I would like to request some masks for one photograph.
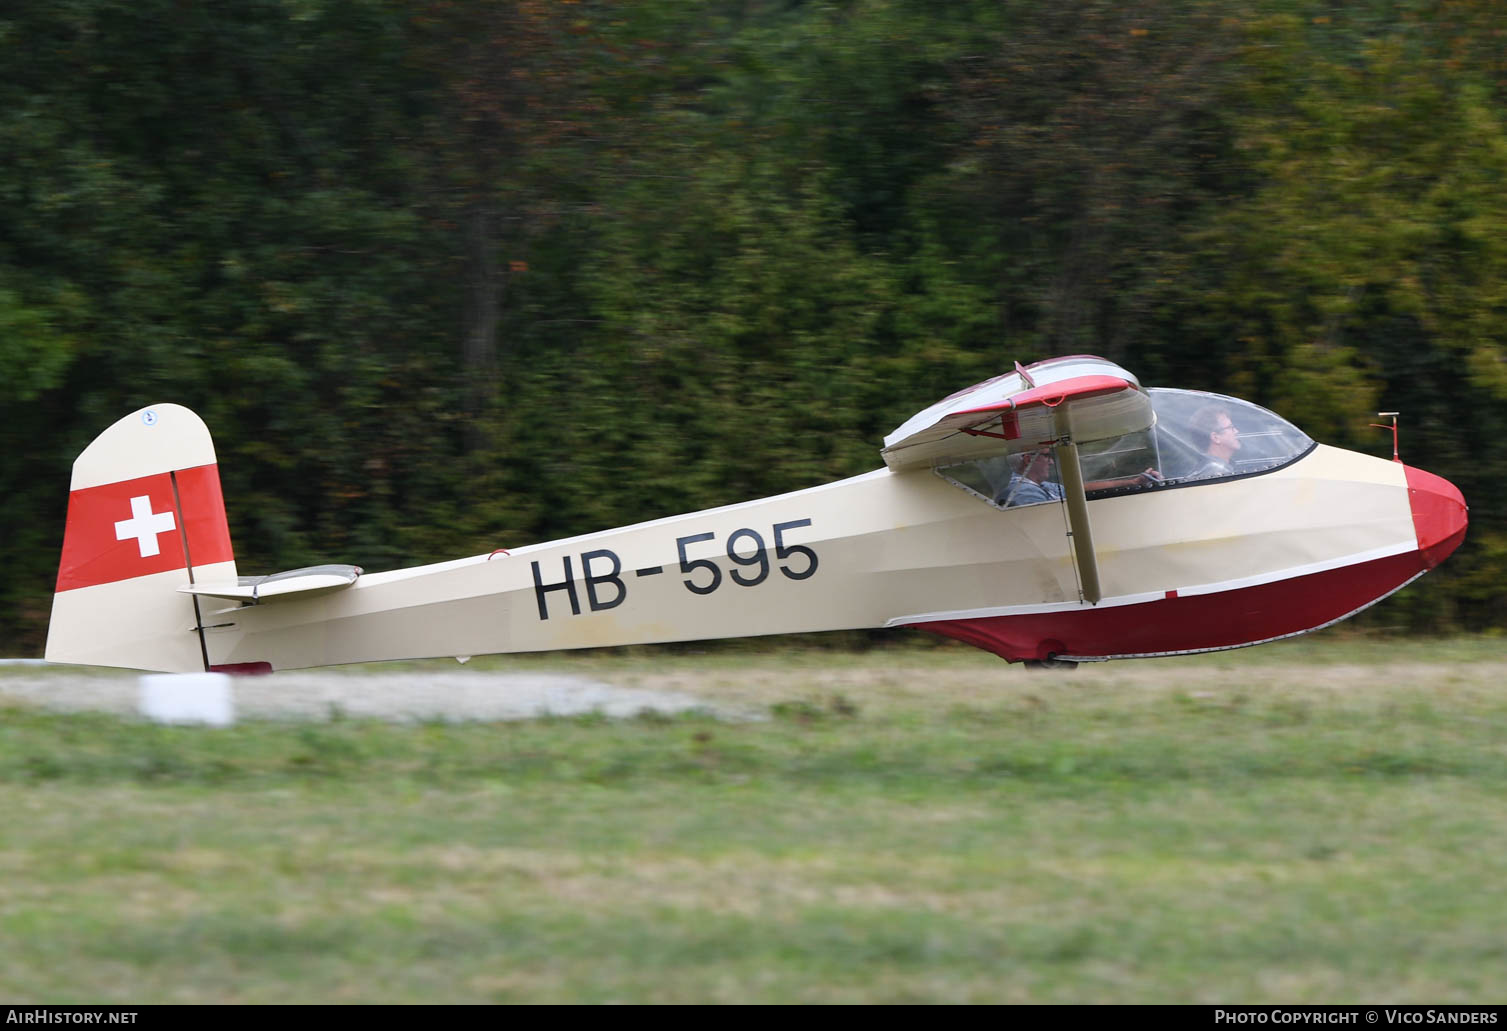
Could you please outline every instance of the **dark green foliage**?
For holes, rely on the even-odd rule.
[[[1041,2],[619,3],[398,3],[393,0],[268,0],[230,5],[18,0],[0,16],[0,231],[0,524],[0,637],[7,651],[37,652],[44,634],[72,458],[94,434],[134,406],[171,399],[197,409],[215,431],[239,561],[249,573],[331,559],[376,569],[472,553],[815,484],[874,467],[880,437],[921,406],[1020,361],[1082,350],[1121,360],[1150,383],[1229,390],[1273,407],[1324,440],[1385,454],[1384,436],[1365,427],[1376,407],[1402,409],[1404,458],[1458,482],[1472,504],[1472,536],[1454,561],[1372,617],[1423,629],[1498,626],[1507,576],[1507,135],[1501,16],[1490,0],[1349,5],[1285,1],[1053,5]]]

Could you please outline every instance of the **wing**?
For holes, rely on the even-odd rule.
[[[885,438],[881,454],[889,468],[895,471],[953,463],[1004,451],[1023,451],[1066,435],[1079,442],[1110,438],[1150,427],[1154,420],[1150,399],[1133,374],[1106,360],[1088,355],[1048,360],[980,383],[947,397],[909,419]]]

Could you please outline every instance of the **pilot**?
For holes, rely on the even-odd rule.
[[[996,499],[996,503],[1011,507],[1063,500],[1062,486],[1051,479],[1054,465],[1053,457],[1049,449],[1044,448],[1038,451],[1023,453],[1012,459],[1018,471],[1013,475],[1005,491]]]
[[[1234,425],[1227,409],[1216,405],[1206,405],[1195,412],[1190,422],[1194,440],[1200,444],[1206,461],[1188,477],[1194,479],[1233,475],[1235,471],[1232,461],[1234,453],[1242,448],[1238,429]]]

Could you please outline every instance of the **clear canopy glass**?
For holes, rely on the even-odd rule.
[[[1236,398],[1192,390],[1153,388],[1148,391],[1156,417],[1153,427],[1116,438],[1081,443],[1079,449],[1086,491],[1093,498],[1248,475],[1272,470],[1303,456],[1315,445],[1311,438],[1286,420],[1264,408]],[[1053,447],[1044,446],[1024,453],[986,458],[937,469],[945,479],[999,508],[1058,501],[1062,496]]]

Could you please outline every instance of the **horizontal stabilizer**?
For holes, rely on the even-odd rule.
[[[253,604],[298,596],[305,597],[351,586],[364,571],[355,565],[329,564],[291,570],[274,574],[252,577],[240,577],[235,583],[195,583],[179,587],[178,592],[241,601]]]

